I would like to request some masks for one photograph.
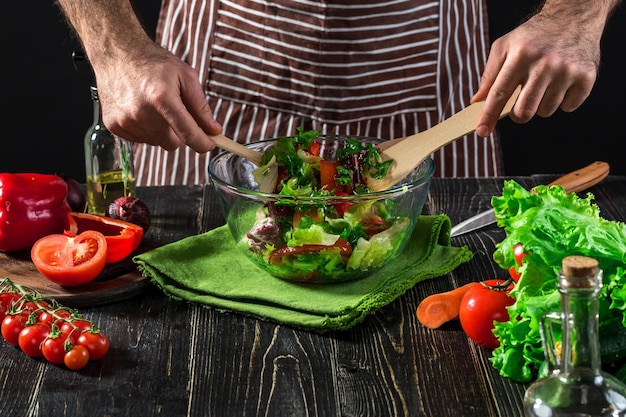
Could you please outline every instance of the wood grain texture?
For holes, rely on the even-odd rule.
[[[139,273],[130,258],[111,265],[107,265],[104,270],[95,280],[81,286],[61,286],[45,278],[35,267],[30,258],[30,252],[24,251],[13,253],[0,253],[0,278],[8,277],[14,283],[30,288],[47,297],[53,297],[63,304],[72,307],[94,306],[124,300],[139,294],[148,283],[146,278]],[[139,253],[145,249],[134,252]]]
[[[521,403],[526,386],[500,377],[489,362],[490,352],[470,342],[456,321],[434,331],[421,326],[415,316],[415,308],[424,297],[474,280],[504,276],[490,256],[505,234],[495,225],[454,238],[454,245],[466,245],[476,253],[473,259],[445,276],[421,282],[393,302],[377,311],[351,330],[321,334],[297,330],[237,314],[220,312],[171,299],[150,284],[140,294],[124,301],[80,309],[81,313],[99,326],[111,339],[111,350],[103,360],[89,364],[82,372],[73,372],[24,355],[16,348],[0,342],[0,416],[122,417],[127,416],[157,417],[202,416],[340,417],[355,416],[390,417],[426,416],[497,417],[521,417]],[[141,188],[140,193],[154,213],[150,238],[162,244],[224,224],[211,187]],[[484,179],[434,179],[425,211],[432,214],[447,213],[454,223],[489,207],[491,196],[500,193],[504,178]],[[591,189],[605,218],[626,220],[626,177],[610,177]],[[516,178],[526,188],[553,180],[557,175]]]
[[[72,307],[88,307],[126,300],[140,294],[149,284],[148,279],[142,276],[132,261],[133,256],[151,249],[162,244],[174,241],[200,230],[202,226],[204,212],[202,202],[205,191],[200,187],[190,187],[181,193],[173,189],[163,188],[164,194],[171,197],[180,204],[185,204],[190,198],[195,207],[199,208],[198,217],[190,219],[188,224],[184,221],[187,216],[179,218],[180,224],[170,229],[160,225],[170,223],[171,219],[161,219],[158,203],[154,205],[153,214],[154,218],[152,228],[146,236],[138,249],[126,259],[111,265],[107,265],[101,274],[93,281],[83,285],[72,287],[58,285],[48,280],[39,273],[32,262],[29,251],[23,251],[11,253],[0,253],[0,279],[7,277],[17,284],[31,288],[43,296],[52,297],[64,305]],[[176,207],[175,203],[170,206],[170,210]],[[174,210],[172,215],[176,216],[178,212]]]

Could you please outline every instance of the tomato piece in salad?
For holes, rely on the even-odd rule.
[[[325,144],[323,149],[317,150],[319,132],[299,130],[292,138],[279,138],[274,146],[265,150],[260,166],[252,172],[261,192],[273,192],[280,196],[245,214],[254,223],[240,242],[249,249],[252,260],[268,270],[273,275],[294,280],[314,282],[332,282],[352,278],[383,265],[389,258],[398,254],[411,221],[404,213],[400,213],[393,201],[355,197],[368,192],[367,177],[382,178],[392,161],[383,159],[372,143],[362,143],[354,138],[348,138],[336,147]]]
[[[323,188],[329,191],[335,191],[335,194],[345,192],[345,186],[337,185],[335,181],[337,174],[337,168],[342,164],[338,161],[329,161],[322,159],[320,162],[320,188]]]
[[[291,256],[306,255],[319,252],[325,250],[329,250],[338,249],[342,257],[347,258],[352,251],[352,247],[349,242],[342,238],[338,238],[336,242],[332,245],[307,244],[299,246],[287,246],[274,250],[269,257],[269,262],[278,265],[282,265],[285,257]]]
[[[319,156],[320,155],[321,145],[320,143],[316,141],[312,141],[310,145],[306,150],[306,151],[312,155],[317,156]]]

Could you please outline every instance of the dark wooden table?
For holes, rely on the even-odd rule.
[[[220,417],[377,416],[522,416],[521,402],[526,386],[500,377],[489,362],[490,352],[469,341],[457,321],[435,331],[424,328],[414,314],[419,301],[431,293],[447,290],[470,281],[507,276],[491,259],[495,244],[505,236],[496,225],[452,239],[454,245],[468,245],[477,255],[448,275],[422,282],[351,330],[320,335],[262,321],[237,314],[223,313],[171,299],[150,284],[143,293],[123,302],[79,309],[111,338],[111,350],[103,360],[91,363],[79,373],[27,356],[5,342],[0,343],[0,416],[58,416],[73,417],[96,416],[213,416]],[[164,244],[223,224],[211,187],[140,188],[139,193],[153,211],[153,223],[147,238]],[[453,224],[490,207],[490,197],[500,194],[503,178],[483,179],[434,179],[424,212],[449,214]],[[604,218],[626,220],[626,177],[610,177],[592,189]],[[514,178],[526,187],[554,180],[554,175]]]

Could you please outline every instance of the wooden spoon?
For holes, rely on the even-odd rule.
[[[225,136],[220,134],[221,135],[211,136],[211,137],[219,148],[225,150],[248,160],[258,166],[260,166],[263,153],[253,150]]]
[[[263,153],[253,150],[248,147],[237,142],[232,139],[220,134],[221,135],[211,136],[217,147],[248,160],[259,167]],[[377,145],[376,148],[381,152],[400,141],[406,138],[399,138],[396,139],[385,141]]]
[[[368,187],[373,191],[381,191],[391,187],[401,181],[425,159],[440,148],[474,131],[478,122],[479,117],[484,106],[484,101],[472,104],[442,122],[427,130],[405,138],[389,141],[378,147],[381,151],[382,160],[394,160],[385,178],[380,179],[368,177]],[[521,87],[518,87],[509,99],[500,114],[500,118],[508,116],[520,93]]]
[[[423,160],[438,149],[455,140],[472,132],[475,128],[485,102],[478,102],[469,106],[432,128],[411,136],[386,141],[377,145],[377,149],[381,151],[381,155],[384,160],[393,159],[394,161],[388,174],[385,178],[381,179],[368,178],[368,186],[373,191],[378,191],[386,189],[396,184],[405,177]],[[221,134],[211,137],[219,148],[225,150],[248,160],[259,167],[263,154],[237,142]],[[500,114],[500,118],[505,117],[510,112],[519,94],[520,88],[518,88],[511,97]]]
[[[217,147],[248,160],[259,167],[263,153],[253,150],[248,147],[237,142],[232,139],[220,134],[221,135],[211,136]],[[405,139],[403,137],[398,139],[389,140],[376,145],[380,152],[386,149],[398,142]]]

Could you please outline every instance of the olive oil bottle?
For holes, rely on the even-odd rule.
[[[583,256],[567,256],[562,261],[562,268],[558,273],[558,289],[561,294],[562,308],[561,313],[548,313],[542,318],[540,327],[543,347],[547,362],[551,371],[548,376],[535,382],[527,389],[524,399],[524,414],[529,417],[593,417],[597,416],[618,417],[626,416],[626,385],[612,375],[605,372],[601,369],[600,348],[598,334],[598,298],[602,285],[602,271],[597,260]],[[554,329],[560,328],[561,336],[561,348],[557,349],[556,339]]]
[[[105,127],[102,121],[102,114],[99,101],[97,88],[92,86],[91,91],[94,113],[94,120],[85,137],[85,152],[87,195],[87,211],[90,213],[104,215],[110,203],[120,197],[135,195],[135,181],[132,143],[116,136]]]

